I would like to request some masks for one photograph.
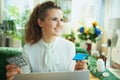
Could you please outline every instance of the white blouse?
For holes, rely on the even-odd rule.
[[[31,72],[29,71],[32,70],[32,72],[45,72],[60,71],[72,71],[74,70],[75,62],[76,61],[72,60],[75,55],[75,47],[73,43],[69,41],[59,37],[57,37],[57,39],[53,42],[49,44],[47,43],[42,39],[36,43],[32,45],[28,44],[25,45],[23,49],[23,54],[28,62],[30,63],[30,66],[24,67],[23,68],[23,72],[27,73]],[[49,46],[51,48],[49,49],[50,51],[48,51],[48,50]],[[49,53],[47,52],[51,52]],[[30,68],[31,66],[31,70]]]

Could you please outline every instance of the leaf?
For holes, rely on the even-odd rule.
[[[87,40],[87,35],[83,33],[82,34],[78,34],[78,38],[83,40]]]

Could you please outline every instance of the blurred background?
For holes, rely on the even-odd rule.
[[[84,48],[86,48],[85,41],[80,39],[77,35],[80,34],[78,30],[81,26],[88,27],[88,28],[91,27],[93,22],[97,22],[98,23],[97,27],[99,27],[102,33],[100,36],[100,38],[97,42],[93,43],[92,44],[92,50],[99,51],[99,53],[105,53],[105,55],[108,59],[108,66],[112,66],[115,68],[120,68],[120,50],[119,52],[120,44],[120,35],[119,37],[120,29],[120,4],[119,6],[120,0],[50,0],[57,2],[62,7],[64,14],[64,20],[65,22],[62,35],[61,36],[75,43],[75,45]],[[5,47],[22,48],[24,45],[25,44],[24,39],[24,27],[32,11],[36,4],[41,3],[48,0],[0,0],[0,47]]]

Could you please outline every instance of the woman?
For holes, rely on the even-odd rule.
[[[67,71],[78,70],[87,69],[86,61],[79,61],[76,63],[72,60],[75,54],[75,47],[73,43],[64,39],[59,37],[61,34],[62,29],[63,25],[63,14],[61,8],[55,3],[51,1],[47,1],[42,4],[38,4],[34,9],[27,24],[26,23],[25,33],[25,37],[26,43],[23,49],[23,54],[28,61],[30,65],[30,67],[28,66],[23,69],[20,68],[15,65],[7,65],[6,67],[7,71],[6,75],[8,80],[13,80],[15,74],[25,72],[23,73],[38,72],[52,72],[63,71]]]

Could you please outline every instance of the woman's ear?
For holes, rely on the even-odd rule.
[[[39,26],[42,27],[42,22],[39,18],[37,21]]]

